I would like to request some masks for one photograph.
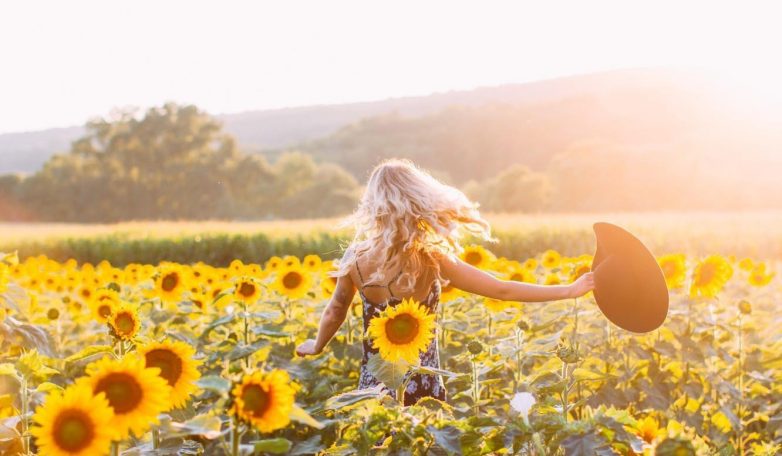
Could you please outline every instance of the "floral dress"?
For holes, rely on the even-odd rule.
[[[388,306],[395,306],[402,302],[401,298],[394,296],[389,287],[400,276],[398,275],[386,285],[364,285],[361,272],[356,262],[356,268],[362,284],[358,289],[363,305],[363,355],[360,370],[359,389],[371,388],[381,383],[367,370],[367,363],[371,355],[379,353],[378,349],[373,347],[372,341],[367,332],[371,320],[382,312]],[[443,401],[447,398],[445,388],[440,375],[418,374],[413,374],[405,389],[405,405],[411,405],[424,397],[433,397]],[[440,369],[437,330],[436,325],[433,339],[427,348],[420,356],[420,365]],[[437,315],[441,287],[438,280],[434,280],[428,295],[420,304],[426,307],[431,314]],[[367,287],[379,287],[388,289],[390,296],[385,302],[373,303],[366,298],[362,289]],[[392,397],[396,397],[396,392],[384,386],[383,390],[387,391]]]

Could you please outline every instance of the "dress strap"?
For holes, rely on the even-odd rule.
[[[397,281],[401,276],[404,271],[404,268],[400,268],[399,272],[398,272],[394,278],[385,285],[385,287],[389,293],[392,297],[396,297],[390,288],[390,285]]]
[[[356,258],[355,264],[357,272],[358,273],[361,284],[362,288],[363,286],[364,279],[363,277],[358,264],[358,258]]]

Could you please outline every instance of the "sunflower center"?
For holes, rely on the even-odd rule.
[[[179,281],[177,273],[169,273],[162,279],[161,286],[163,290],[169,292],[175,289]]]
[[[111,406],[116,414],[124,414],[134,410],[141,403],[143,396],[143,392],[138,382],[132,376],[125,373],[112,373],[100,380],[94,390],[95,393],[104,392]]]
[[[252,283],[246,282],[242,282],[239,288],[239,294],[240,294],[245,297],[249,297],[253,295],[254,294],[256,289],[254,285]]]
[[[121,312],[115,319],[115,326],[118,331],[123,334],[129,334],[133,333],[135,326],[135,322],[131,315],[125,312]]]
[[[58,447],[64,451],[76,453],[89,446],[94,437],[94,432],[93,423],[87,415],[80,410],[65,410],[56,419],[54,427],[54,439]]]
[[[474,266],[480,263],[482,259],[482,255],[478,252],[474,251],[471,251],[465,254],[465,261],[469,264]]]
[[[511,280],[516,281],[523,282],[524,280],[524,275],[520,273],[513,273],[510,278]]]
[[[392,318],[387,321],[385,327],[387,336],[390,341],[395,344],[406,344],[412,342],[418,334],[419,330],[419,322],[415,317],[407,313],[403,313]]]
[[[160,370],[160,376],[167,380],[169,384],[173,387],[182,375],[183,365],[181,358],[175,353],[169,350],[163,349],[154,349],[145,354],[146,367],[158,367]]]
[[[285,274],[282,281],[284,287],[288,289],[295,289],[301,284],[303,279],[301,275],[298,272],[292,271]]]
[[[111,312],[111,306],[107,304],[101,304],[98,308],[98,313],[101,317],[106,318],[110,316]]]
[[[708,284],[712,281],[716,274],[716,268],[713,264],[707,263],[701,267],[697,282],[700,285],[704,285]]]
[[[242,399],[244,403],[244,411],[249,412],[256,416],[260,416],[263,415],[270,405],[270,398],[268,392],[266,391],[259,385],[252,384],[245,387],[242,392]]]

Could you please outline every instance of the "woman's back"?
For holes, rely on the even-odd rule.
[[[404,269],[394,272],[387,281],[374,281],[370,282],[366,280],[375,270],[379,266],[378,262],[367,261],[366,257],[357,257],[351,275],[355,274],[354,281],[362,299],[363,333],[363,354],[360,374],[359,389],[374,387],[379,383],[367,368],[367,363],[372,355],[379,353],[368,333],[369,323],[389,306],[397,306],[405,299],[411,299],[419,303],[428,313],[437,316],[441,288],[440,283],[431,272],[425,273],[415,284],[412,290],[399,290],[397,282]],[[445,401],[445,389],[440,376],[414,374],[407,386],[405,394],[405,405],[413,404],[423,397],[433,397]],[[439,368],[438,331],[436,320],[433,339],[419,357],[420,365]],[[395,391],[389,391],[395,397]],[[390,275],[384,271],[383,276]]]

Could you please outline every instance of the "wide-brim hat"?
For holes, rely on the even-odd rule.
[[[613,224],[601,222],[593,225],[597,244],[592,266],[595,285],[593,293],[600,310],[611,322],[624,329],[638,333],[645,333],[658,328],[666,319],[669,303],[669,294],[663,273],[654,256],[640,240],[627,231]]]

